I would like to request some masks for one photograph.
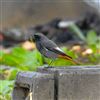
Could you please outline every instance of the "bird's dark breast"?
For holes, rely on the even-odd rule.
[[[41,42],[37,42],[36,45],[37,48],[40,53],[44,56],[50,58],[57,58],[59,56],[57,54],[49,50],[42,45]]]
[[[43,48],[40,42],[36,42],[36,46],[39,52],[40,50],[40,53]]]

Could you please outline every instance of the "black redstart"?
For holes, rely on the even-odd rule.
[[[36,33],[35,32],[34,37],[36,44],[36,46],[39,52],[43,55],[48,58],[55,59],[56,58],[60,58],[65,59],[70,61],[74,64],[77,64],[77,62],[72,59],[73,58],[63,52],[54,42],[50,40],[45,36],[41,33]]]

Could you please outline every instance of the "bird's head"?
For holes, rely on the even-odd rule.
[[[35,33],[34,36],[35,41],[42,39],[42,37],[44,37],[42,33]]]

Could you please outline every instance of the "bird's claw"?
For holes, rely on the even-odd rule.
[[[50,66],[46,64],[45,66],[44,64],[44,68],[52,68],[52,66]]]

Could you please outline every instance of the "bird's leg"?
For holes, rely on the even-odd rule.
[[[52,59],[49,64],[44,66],[46,68],[53,68],[49,65],[51,65],[55,59]]]
[[[52,68],[52,66],[50,66],[53,62],[55,59],[52,59],[48,65],[44,65],[44,68]]]
[[[49,66],[52,64],[55,59],[52,59],[48,65]]]

